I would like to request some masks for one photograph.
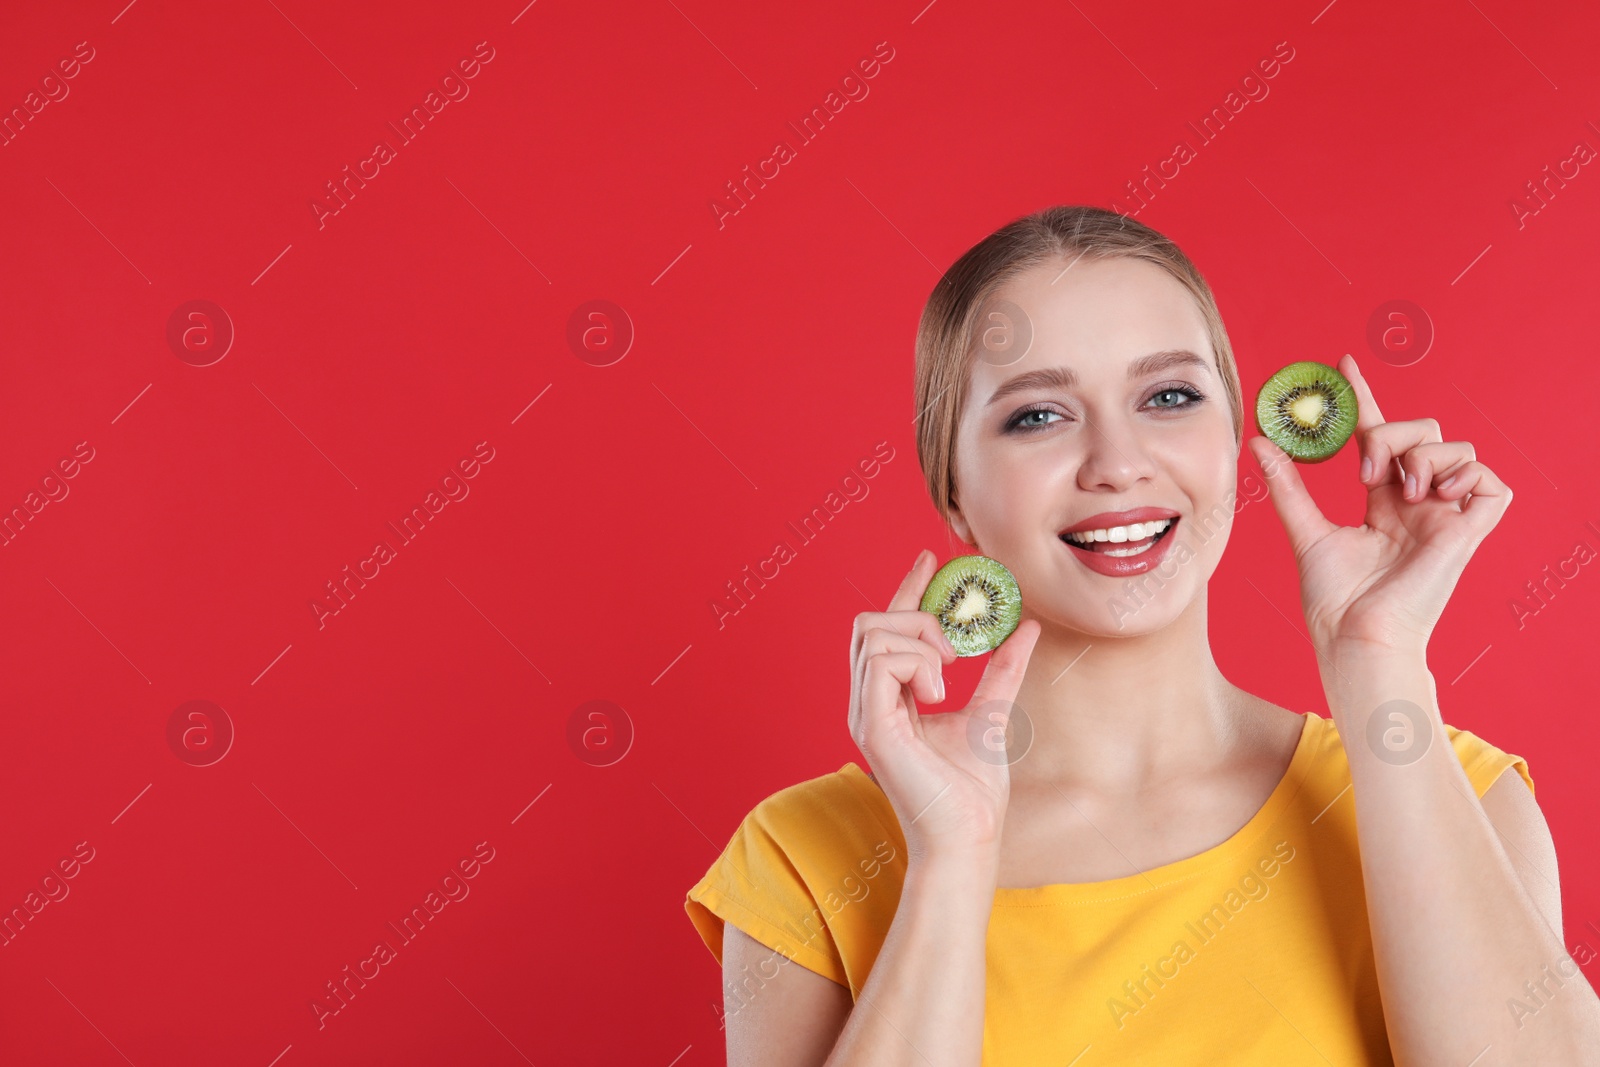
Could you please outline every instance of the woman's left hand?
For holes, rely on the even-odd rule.
[[[1359,411],[1355,439],[1363,460],[1360,476],[1368,491],[1365,520],[1361,527],[1340,526],[1324,517],[1302,482],[1294,463],[1266,437],[1255,436],[1248,441],[1265,475],[1274,506],[1288,534],[1300,574],[1302,602],[1311,638],[1318,651],[1330,655],[1371,651],[1424,654],[1428,638],[1468,560],[1508,508],[1513,492],[1477,458],[1470,442],[1443,442],[1438,422],[1430,418],[1387,423],[1351,355],[1345,355],[1337,365],[1356,391]]]

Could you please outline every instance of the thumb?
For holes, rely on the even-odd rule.
[[[1297,561],[1306,549],[1334,529],[1335,525],[1323,515],[1303,483],[1293,461],[1269,439],[1263,436],[1254,436],[1247,441],[1265,477],[1274,507],[1287,533],[1293,553]]]
[[[1042,624],[1033,619],[1024,619],[1009,637],[993,652],[968,705],[975,708],[999,701],[1007,710],[1013,705],[1026,671],[1031,654],[1042,631]]]

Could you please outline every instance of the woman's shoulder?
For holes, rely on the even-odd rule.
[[[865,823],[869,829],[886,813],[893,815],[887,798],[870,774],[853,762],[847,762],[836,771],[821,775],[778,789],[757,803],[746,818],[772,828],[790,830],[804,835],[821,827],[835,832]]]
[[[735,836],[748,838],[746,843],[780,853],[818,897],[843,883],[843,879],[877,864],[892,864],[904,855],[904,839],[890,802],[869,774],[852,761],[837,770],[777,790],[756,804],[745,817]]]
[[[685,909],[706,944],[720,963],[723,922],[731,922],[774,951],[855,990],[870,965],[873,932],[886,929],[895,909],[905,866],[904,840],[891,805],[874,781],[853,762],[839,769],[777,790],[757,803],[743,818],[724,849],[686,898]]]
[[[1480,799],[1507,769],[1514,769],[1532,793],[1536,789],[1526,759],[1520,755],[1504,750],[1473,731],[1442,723],[1448,743]],[[1387,715],[1375,719],[1360,742],[1366,743],[1386,762],[1401,764],[1413,762],[1426,754],[1429,735],[1422,731],[1423,722],[1415,721],[1415,715],[1407,715],[1408,708],[1399,708]],[[1324,729],[1331,743],[1339,737],[1337,726],[1330,720],[1325,720]],[[1344,745],[1332,744],[1343,760]],[[1348,776],[1348,762],[1343,762],[1343,771]]]

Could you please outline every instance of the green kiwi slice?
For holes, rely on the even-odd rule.
[[[981,554],[954,557],[935,573],[921,600],[920,608],[938,617],[942,631],[961,657],[981,655],[998,647],[1018,626],[1021,616],[1020,590],[1011,572],[1000,562]]]
[[[1259,430],[1293,460],[1308,463],[1320,462],[1333,456],[1351,436],[1357,425],[1358,409],[1356,395],[1348,380],[1334,367],[1316,361],[1301,361],[1289,364],[1278,371],[1263,385],[1256,402],[1256,420]]]

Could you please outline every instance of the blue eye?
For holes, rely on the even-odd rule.
[[[1024,409],[1013,415],[1004,428],[1005,432],[1016,432],[1027,433],[1040,431],[1051,423],[1044,421],[1029,421],[1032,416],[1048,416],[1053,415],[1059,418],[1063,417],[1053,409],[1042,407]]]
[[[1151,397],[1152,403],[1163,397],[1170,397],[1183,396],[1189,399],[1179,402],[1156,403],[1157,408],[1173,408],[1192,405],[1204,399],[1204,395],[1194,388],[1187,386],[1175,386],[1161,389]]]

